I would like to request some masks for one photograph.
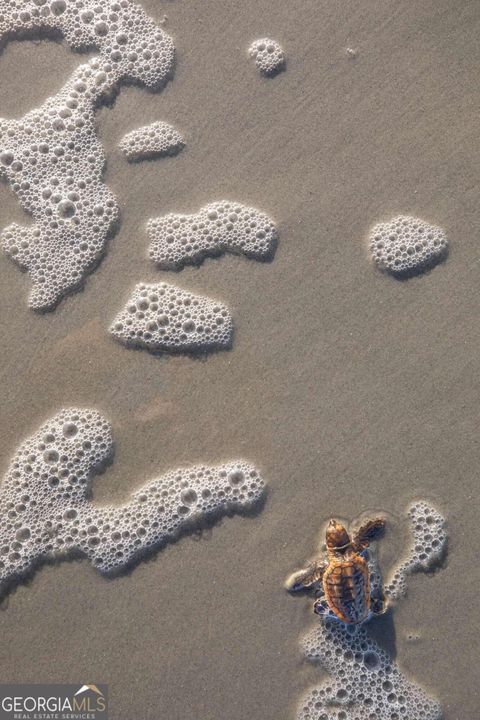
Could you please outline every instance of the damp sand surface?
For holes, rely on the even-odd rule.
[[[178,61],[174,79],[158,96],[136,87],[123,88],[115,104],[98,111],[99,134],[107,153],[106,181],[119,201],[123,222],[99,268],[87,280],[84,291],[65,299],[54,313],[39,315],[26,308],[29,280],[4,255],[0,256],[1,373],[0,464],[3,475],[18,444],[63,406],[94,407],[111,421],[116,442],[114,463],[94,481],[95,500],[120,504],[139,485],[173,468],[245,457],[257,466],[271,488],[264,508],[257,516],[228,518],[197,536],[185,537],[120,578],[105,580],[87,562],[76,561],[45,567],[3,601],[0,617],[0,678],[6,682],[108,682],[113,720],[293,718],[298,699],[325,674],[302,660],[299,640],[316,621],[309,600],[287,596],[282,581],[315,551],[320,527],[330,515],[353,519],[362,512],[382,510],[391,524],[379,550],[382,568],[395,563],[406,536],[401,516],[413,498],[428,498],[448,519],[449,547],[445,567],[431,575],[415,575],[395,612],[371,623],[369,630],[409,676],[442,702],[446,720],[474,717],[478,709],[476,632],[478,628],[478,428],[480,349],[479,207],[478,39],[480,15],[476,2],[366,2],[277,4],[274,0],[189,3],[143,0],[145,10],[160,21],[167,14],[166,30],[174,39]],[[236,322],[233,349],[200,358],[155,356],[116,344],[106,330],[130,290],[139,282],[168,282],[227,303]],[[147,258],[146,220],[170,212],[190,213],[221,197],[261,208],[279,225],[280,241],[273,263],[257,263],[229,255],[174,274],[158,272]],[[0,56],[1,116],[18,117],[61,88],[81,58],[60,42],[11,42]],[[377,272],[367,257],[369,226],[406,213],[444,228],[450,243],[449,259],[424,275],[403,282]],[[187,147],[176,157],[129,165],[117,145],[126,132],[160,119],[182,128]],[[279,41],[288,56],[286,70],[273,79],[261,78],[246,54],[251,40],[267,35]],[[5,185],[0,187],[0,226],[26,221],[14,195]]]

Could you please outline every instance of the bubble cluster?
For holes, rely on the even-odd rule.
[[[14,37],[61,33],[73,50],[98,49],[96,56],[76,69],[60,92],[19,120],[0,120],[0,177],[9,183],[23,208],[33,219],[33,224],[28,226],[13,224],[4,231],[0,239],[3,249],[18,265],[30,274],[33,285],[28,304],[35,309],[51,309],[67,293],[78,287],[98,261],[118,218],[118,209],[114,196],[103,184],[102,175],[105,159],[102,147],[97,137],[94,116],[97,105],[117,90],[120,82],[136,82],[154,90],[166,81],[173,68],[174,50],[171,40],[137,4],[126,0],[3,0],[0,10],[0,43]]]
[[[443,230],[424,221],[413,217],[399,216],[386,223],[381,223],[374,226],[370,232],[369,243],[373,259],[380,268],[397,275],[407,275],[417,273],[436,264],[446,255],[448,244],[446,236]]]
[[[215,256],[225,252],[241,254],[256,260],[264,260],[272,256],[276,246],[278,235],[275,225],[267,215],[253,208],[227,201],[219,201],[204,206],[198,213],[189,215],[171,214],[155,219],[148,220],[147,229],[151,242],[149,249],[150,258],[162,269],[180,268],[186,264],[200,263],[206,256]]]
[[[233,331],[232,319],[227,307],[219,302],[188,292],[168,283],[144,284],[137,284],[125,308],[117,315],[109,329],[115,338],[129,345],[144,347],[148,349],[175,352],[205,351],[230,347]]]
[[[331,675],[322,684],[310,690],[300,703],[296,720],[440,720],[442,712],[439,702],[430,696],[421,688],[406,678],[397,665],[389,656],[368,634],[364,626],[347,627],[337,620],[326,618],[315,627],[303,640],[303,651],[309,661],[320,664]]]
[[[93,504],[91,497],[92,478],[112,455],[113,443],[110,425],[97,411],[68,409],[58,413],[22,444],[13,458],[0,490],[0,585],[3,589],[43,561],[70,556],[86,556],[101,573],[113,573],[139,559],[145,552],[162,546],[205,517],[243,511],[254,506],[264,494],[264,482],[252,465],[241,460],[214,467],[199,466],[171,471],[139,488],[125,505],[100,507]]]
[[[263,38],[255,41],[249,47],[249,54],[254,60],[257,67],[261,73],[267,76],[274,76],[285,68],[286,61],[284,51],[278,42],[269,38]]]
[[[444,517],[433,507],[424,501],[419,501],[412,504],[407,512],[412,538],[411,545],[406,556],[393,571],[391,577],[385,587],[385,595],[394,600],[405,595],[407,588],[407,576],[413,572],[431,569],[440,561],[446,549],[447,537]]]
[[[127,133],[118,145],[129,161],[135,161],[176,154],[184,147],[184,140],[178,131],[171,125],[165,122],[157,121]]]

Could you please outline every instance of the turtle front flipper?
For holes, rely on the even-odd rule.
[[[366,548],[367,548],[372,541],[380,539],[384,535],[386,523],[385,518],[375,518],[364,523],[353,535],[353,546],[356,552],[361,552]]]
[[[310,564],[307,568],[297,571],[288,577],[285,584],[286,589],[290,592],[296,592],[309,589],[317,585],[321,584],[323,575],[326,568],[326,564],[322,562],[315,562]]]

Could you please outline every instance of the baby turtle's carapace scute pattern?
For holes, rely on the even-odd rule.
[[[354,555],[343,560],[335,558],[330,559],[329,563],[323,575],[323,587],[327,604],[339,619],[348,624],[356,624],[366,619],[368,615],[370,606],[370,592],[369,571],[366,561],[356,552]]]

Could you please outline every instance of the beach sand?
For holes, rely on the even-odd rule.
[[[159,95],[124,87],[114,105],[98,110],[99,133],[107,153],[106,181],[119,200],[123,221],[98,269],[88,277],[84,290],[65,299],[53,313],[37,314],[26,307],[30,280],[0,254],[1,383],[0,469],[3,474],[17,445],[62,407],[95,407],[112,422],[116,445],[114,462],[93,484],[98,503],[121,502],[140,484],[170,469],[198,462],[211,464],[239,457],[255,462],[270,486],[265,507],[255,516],[227,518],[198,537],[187,536],[117,579],[104,579],[84,560],[44,567],[3,601],[0,614],[0,677],[3,682],[108,682],[112,720],[246,720],[293,719],[299,697],[325,674],[302,660],[298,639],[317,622],[308,599],[288,596],[283,580],[316,551],[321,525],[332,515],[349,519],[370,511],[385,511],[390,527],[379,549],[384,571],[401,555],[406,536],[404,510],[413,499],[427,498],[447,517],[449,541],[446,563],[436,573],[412,576],[407,597],[389,615],[372,622],[369,629],[408,675],[443,703],[445,720],[474,718],[478,712],[477,651],[480,526],[478,513],[480,326],[478,51],[479,4],[452,0],[278,3],[273,0],[141,3],[173,38],[178,56],[175,77]],[[168,281],[229,304],[236,324],[233,349],[199,358],[156,356],[116,344],[106,330],[138,281]],[[177,273],[158,272],[147,259],[146,219],[170,212],[194,212],[209,201],[231,199],[260,208],[277,221],[281,239],[273,262],[261,264],[229,255]],[[451,244],[448,260],[420,277],[401,282],[379,272],[370,263],[366,242],[370,226],[398,214],[413,214],[445,229]],[[58,42],[10,42],[0,60],[1,116],[18,117],[59,89],[82,58]],[[170,121],[185,137],[186,148],[174,158],[128,165],[117,146],[124,133],[154,120]],[[273,79],[261,78],[245,51],[251,41],[264,35],[278,39],[287,54],[287,70]],[[0,226],[27,221],[13,194],[0,185]]]

